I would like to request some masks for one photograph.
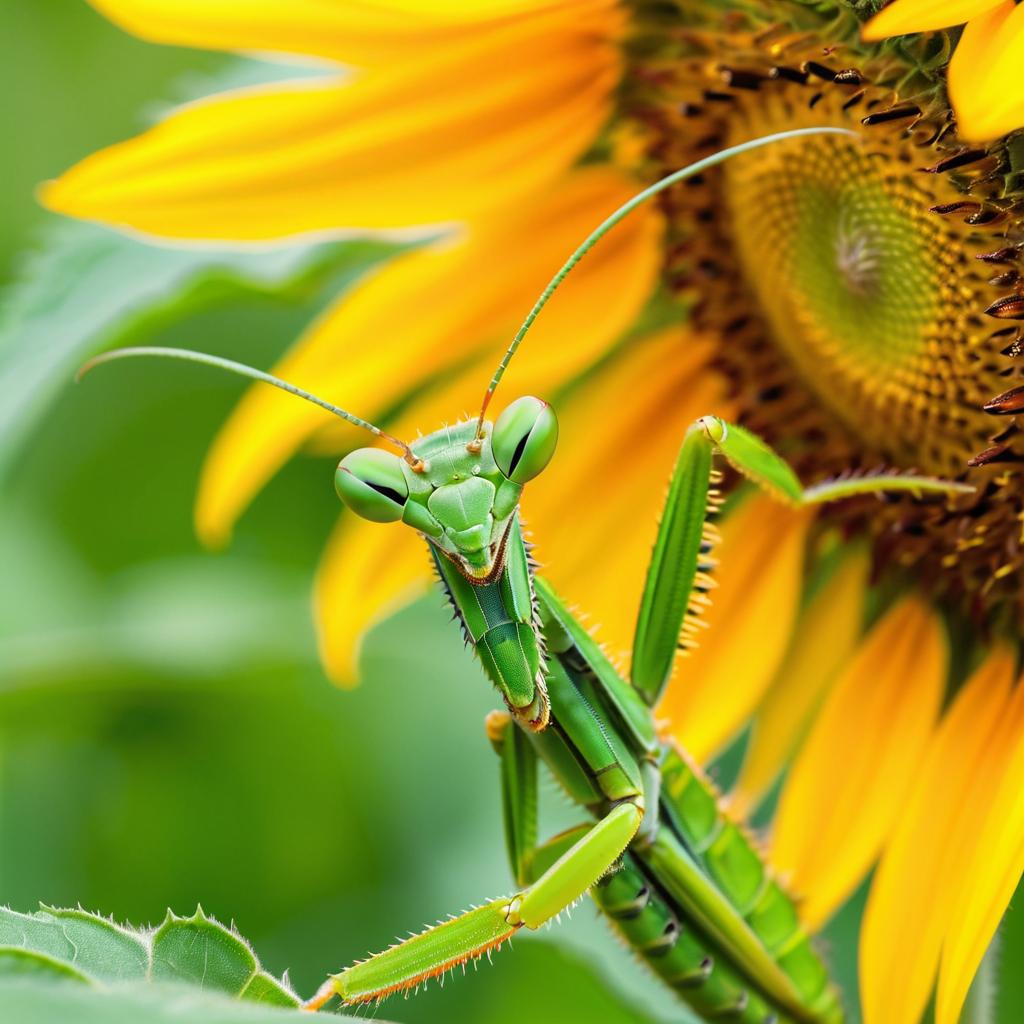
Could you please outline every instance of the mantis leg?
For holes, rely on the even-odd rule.
[[[501,789],[504,824],[511,871],[518,885],[526,886],[534,882],[594,826],[594,822],[587,822],[561,832],[542,844],[537,845],[537,773],[538,757],[534,746],[521,728],[515,725],[510,714],[505,711],[493,711],[486,718],[486,729],[488,738],[501,758]]]
[[[614,806],[607,815],[580,835],[535,882],[512,896],[494,900],[412,937],[333,976],[309,1007],[322,1006],[333,993],[349,1004],[377,1000],[391,993],[408,989],[496,949],[521,928],[536,929],[573,904],[618,861],[639,827],[643,812],[638,803],[628,801]]]
[[[526,885],[529,877],[529,865],[532,860],[537,840],[537,755],[522,731],[513,724],[511,715],[505,711],[493,711],[486,718],[486,729],[488,738],[501,759],[501,787],[504,830],[511,872],[518,885]]]
[[[706,591],[714,585],[708,574],[713,565],[709,554],[717,536],[706,520],[709,508],[714,506],[712,454],[721,454],[732,467],[778,501],[795,506],[818,504],[860,495],[897,492],[949,494],[971,492],[975,488],[962,483],[896,472],[881,472],[847,476],[804,488],[791,467],[762,440],[745,429],[708,415],[696,421],[687,431],[676,461],[648,573],[635,633],[631,674],[634,685],[649,706],[656,705],[670,676],[682,634],[684,646],[693,620],[707,601]]]

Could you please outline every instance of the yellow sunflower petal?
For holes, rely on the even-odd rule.
[[[554,31],[542,19],[521,19],[511,28],[360,76],[350,84],[333,79],[245,90],[186,106],[137,138],[92,155],[41,190],[41,199],[54,210],[168,238],[259,240],[341,229],[402,228],[460,220],[498,205],[515,208],[562,172],[590,145],[606,116],[619,71],[619,55],[608,34],[571,19]]]
[[[610,0],[558,0],[493,0],[473,3],[412,0],[335,0],[248,0],[243,4],[235,0],[89,0],[99,11],[131,33],[153,42],[240,52],[256,51],[310,55],[348,63],[370,65],[409,59],[429,49],[461,41],[484,28],[493,32],[509,19],[541,13],[557,6],[574,8],[577,12],[610,7]]]
[[[950,878],[955,889],[949,916],[950,925],[943,950],[936,1001],[936,1024],[956,1024],[976,972],[1024,871],[1024,791],[1020,785],[1024,774],[1024,686],[1019,680],[1007,711],[971,786],[977,812],[970,820],[971,835],[962,856],[952,866]]]
[[[373,523],[345,514],[328,543],[321,561],[315,585],[315,600],[321,658],[330,677],[345,686],[356,682],[361,641],[371,627],[424,593],[433,579],[424,543],[412,530],[400,523],[386,524]]]
[[[915,782],[902,807],[874,877],[860,935],[861,1000],[865,1024],[918,1024],[929,1000],[944,936],[960,931],[961,919],[953,917],[952,895],[961,852],[973,847],[977,833],[971,819],[979,805],[987,803],[977,774],[1002,723],[1013,679],[1014,657],[1008,647],[994,650],[963,687],[938,729],[919,768]]]
[[[998,5],[975,18],[966,26],[949,66],[948,75],[949,94],[957,117],[957,128],[960,136],[971,141],[988,141],[999,137],[1024,125],[1024,91],[1021,87],[1021,69],[1024,64],[1024,9],[1010,0],[1003,0]]]
[[[854,650],[862,628],[863,608],[869,565],[868,552],[857,547],[841,562],[801,614],[779,671],[758,710],[740,775],[730,799],[732,810],[742,818],[758,804],[802,739],[809,723],[835,678]]]
[[[878,41],[888,37],[902,34],[931,31],[962,24],[1000,4],[1004,0],[894,0],[866,23],[862,30],[862,38],[866,41]]]
[[[409,253],[370,276],[314,326],[274,371],[366,417],[388,408],[416,387],[476,356],[475,386],[444,414],[449,422],[478,405],[501,349],[552,273],[595,224],[630,195],[635,187],[612,170],[598,167],[576,172],[542,201],[507,217],[490,219],[457,244]],[[660,219],[652,207],[623,222],[573,272],[545,310],[508,371],[502,393],[515,398],[517,388],[547,394],[595,360],[629,326],[654,287],[658,271]],[[203,471],[196,515],[199,534],[209,543],[221,543],[255,492],[326,418],[320,410],[259,385],[248,392],[217,439]],[[424,433],[437,429],[442,423],[421,417],[414,425]],[[362,434],[345,426],[347,445],[360,444]]]
[[[709,367],[712,343],[678,326],[632,343],[584,389],[575,394],[560,408],[560,445],[550,469],[526,488],[523,501],[524,515],[545,574],[584,615],[616,657],[630,650],[648,560],[652,551],[667,484],[678,449],[689,423],[708,412],[731,416],[725,381]]]
[[[772,859],[804,900],[803,915],[811,927],[819,927],[851,892],[871,865],[901,809],[907,791],[918,770],[939,709],[948,662],[946,640],[938,617],[921,601],[909,597],[901,600],[873,627],[831,691],[794,764],[781,795],[772,842]]]
[[[759,493],[746,500],[721,525],[722,543],[714,552],[720,563],[714,574],[717,585],[711,595],[712,603],[703,617],[709,628],[701,634],[699,647],[680,662],[658,711],[671,722],[672,731],[697,761],[705,761],[721,748],[751,715],[782,662],[798,612],[807,530],[814,514],[785,507]]]

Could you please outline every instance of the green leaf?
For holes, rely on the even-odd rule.
[[[61,389],[69,383],[79,365],[96,350],[143,337],[167,323],[242,295],[304,302],[326,290],[336,294],[377,262],[400,250],[396,244],[372,239],[293,244],[271,249],[184,248],[149,244],[94,225],[67,222],[58,225],[48,235],[39,253],[24,264],[20,281],[7,290],[3,304],[6,314],[0,326],[0,476]]]
[[[95,985],[132,981],[179,982],[249,1000],[295,1007],[301,1002],[285,981],[277,980],[263,970],[253,950],[237,932],[206,916],[200,907],[189,919],[170,914],[156,931],[136,930],[80,909],[45,908],[33,914],[21,914],[3,907],[0,913],[0,969],[6,976],[47,971]]]
[[[286,1009],[232,1000],[220,994],[175,986],[135,985],[102,992],[79,985],[46,985],[37,980],[7,978],[0,974],[0,1003],[5,1019],[22,1024],[183,1024],[308,1024],[317,1018],[299,1009]]]
[[[170,913],[153,936],[151,977],[157,981],[183,981],[204,988],[210,988],[233,995],[240,995],[259,971],[259,965],[253,952],[240,937],[207,918],[199,907],[192,918],[179,918]]]
[[[96,1020],[130,1020],[119,1008],[145,1003],[153,1008],[137,1020],[258,1021],[279,1019],[254,1013],[225,1014],[225,998],[277,1008],[298,1008],[302,1002],[285,978],[277,979],[263,968],[251,946],[232,928],[226,927],[198,910],[188,919],[170,913],[157,929],[136,929],[82,910],[46,908],[29,915],[0,907],[0,1004],[7,1010],[22,1003],[24,1012],[11,1017],[20,1021]],[[66,993],[68,987],[94,990],[86,999]],[[61,1016],[57,1007],[71,1003],[80,1008]]]
[[[117,926],[112,921],[78,910],[43,910],[33,915],[22,915],[5,908],[0,910],[0,962],[8,973],[18,973],[19,965],[27,970],[34,957],[41,963],[62,964],[84,978],[104,982],[146,978],[150,956],[147,943],[138,935]]]

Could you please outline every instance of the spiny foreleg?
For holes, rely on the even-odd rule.
[[[705,601],[709,587],[710,549],[716,535],[708,529],[707,514],[716,504],[712,455],[719,454],[736,470],[776,500],[799,507],[835,501],[859,495],[893,492],[954,494],[974,491],[968,484],[905,473],[882,471],[860,475],[848,475],[805,488],[789,464],[753,433],[712,415],[698,419],[688,430],[677,457],[646,581],[635,633],[631,671],[632,682],[649,706],[656,705],[670,676],[681,638],[684,646],[692,640],[689,627]]]
[[[347,1005],[378,1000],[392,993],[407,990],[481,956],[492,953],[522,928],[537,929],[572,905],[617,862],[639,828],[644,813],[639,802],[627,801],[612,808],[607,815],[580,835],[535,882],[511,896],[494,900],[401,942],[332,976],[309,1005],[311,1009],[325,1004],[336,993]]]

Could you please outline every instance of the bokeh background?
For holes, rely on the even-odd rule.
[[[191,504],[204,449],[243,388],[240,381],[194,368],[148,363],[117,367],[74,387],[68,365],[53,364],[42,414],[4,454],[0,511],[0,901],[21,910],[77,903],[141,925],[196,906],[239,926],[272,971],[288,969],[299,992],[309,995],[326,974],[411,929],[509,889],[494,763],[481,723],[495,700],[436,595],[379,627],[366,642],[362,687],[348,693],[328,684],[317,663],[309,609],[311,574],[338,509],[331,484],[333,459],[313,456],[296,460],[275,478],[240,524],[229,551],[201,550],[191,528]],[[60,347],[104,300],[104,281],[81,287],[90,267],[69,262],[64,296],[32,293],[36,249],[60,227],[33,202],[33,187],[89,152],[133,133],[167,103],[201,91],[225,70],[223,57],[139,43],[107,24],[81,0],[1,0],[0,136],[6,140],[0,201],[0,269],[8,328],[0,333],[0,347],[28,343],[9,311],[34,304],[45,313],[31,345]],[[404,1021],[639,1021],[687,1019],[616,946],[588,903],[566,925],[522,940],[488,967],[407,1002],[390,1002],[378,1014]],[[189,307],[120,334],[212,351],[269,366],[331,295],[381,251],[359,242],[340,251],[329,273],[293,274],[284,288],[224,276],[196,288]],[[829,932],[836,959],[848,974],[857,900]],[[35,388],[39,378],[6,374],[4,396]]]

